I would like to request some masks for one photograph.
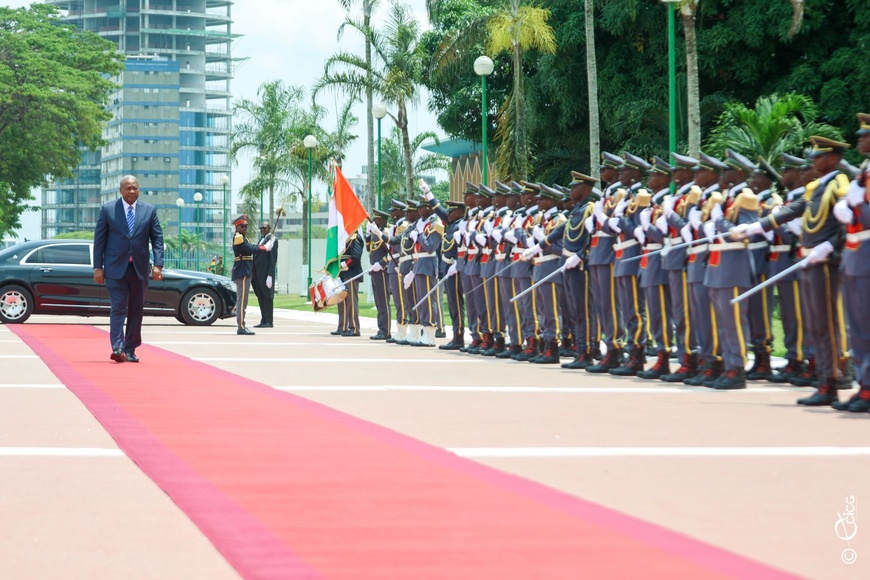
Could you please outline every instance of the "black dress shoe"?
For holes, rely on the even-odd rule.
[[[443,330],[437,330],[435,336],[435,338],[446,338],[446,332]]]
[[[126,353],[126,358],[127,362],[136,363],[140,362],[137,356],[134,351],[131,351]]]
[[[121,363],[127,361],[127,356],[122,348],[115,348],[113,352],[110,357],[113,361]]]
[[[254,335],[255,333],[256,332],[249,330],[251,329],[243,328],[238,328],[237,331],[237,335]]]
[[[266,322],[261,322],[261,323],[254,326],[254,328],[272,328],[274,324]]]
[[[330,334],[335,336],[339,336],[343,335],[345,331],[337,330],[333,331],[331,331]]]
[[[345,337],[357,337],[361,336],[359,331],[354,332],[349,330],[344,332],[341,335]]]
[[[370,336],[370,340],[385,340],[390,338],[390,336],[389,335],[385,335],[380,332],[379,331],[376,335]]]

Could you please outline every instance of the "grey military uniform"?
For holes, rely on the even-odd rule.
[[[365,238],[366,247],[369,257],[370,265],[380,264],[381,268],[378,272],[369,272],[377,315],[378,334],[389,337],[391,333],[391,316],[389,283],[387,271],[389,266],[389,258],[388,245],[385,240],[385,235],[383,231],[379,237],[368,233]]]
[[[440,318],[440,307],[437,292],[433,292],[424,301],[423,297],[427,295],[437,283],[441,262],[439,252],[442,241],[442,234],[438,231],[443,228],[443,224],[436,214],[426,220],[423,230],[417,237],[413,262],[415,297],[416,301],[423,301],[417,309],[418,323],[424,327],[433,327],[438,325]]]

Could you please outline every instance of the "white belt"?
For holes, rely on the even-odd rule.
[[[435,252],[423,253],[425,252],[422,252],[418,253],[413,253],[412,256],[414,259],[431,257],[435,257],[437,255]]]
[[[617,243],[613,245],[613,249],[616,251],[622,250],[639,244],[639,242],[635,239],[629,240],[622,242]]]
[[[522,254],[524,250],[518,245],[514,246],[511,250],[511,254],[514,255],[518,254]]]
[[[448,264],[453,264],[455,261],[455,259],[442,256],[442,261]]]
[[[504,261],[506,256],[506,253],[496,253],[495,255],[495,259],[498,261]]]
[[[663,244],[655,243],[650,243],[652,244],[647,244],[644,249],[651,251],[655,250],[659,250],[663,248]]]
[[[468,253],[469,256],[474,256],[478,253],[478,249],[474,248],[469,248],[467,253]]]
[[[786,253],[790,251],[792,246],[788,245],[775,245],[770,247],[770,251],[773,253]]]
[[[576,255],[576,252],[571,251],[563,248],[562,251],[562,256],[566,257],[570,257]]]
[[[484,248],[483,247],[482,252],[485,255],[489,255],[492,253],[492,249],[490,248]]]
[[[855,243],[860,242],[864,240],[870,239],[870,230],[864,230],[854,233],[850,233],[846,235],[846,241],[851,243]]]
[[[468,251],[468,247],[466,245],[462,245],[458,247],[458,252],[463,252],[463,253]]]
[[[412,256],[410,255],[404,255],[406,256],[402,256],[398,259],[398,263],[403,263],[407,261],[412,259]]]
[[[756,250],[769,247],[769,243],[765,241],[761,242],[756,242],[748,244],[747,249],[752,250]]]
[[[604,237],[608,238],[612,237],[612,235],[607,233],[601,232],[599,230],[599,232],[594,233],[592,237],[596,237],[599,238]]]
[[[702,244],[695,246],[691,247],[687,250],[687,254],[691,255],[701,253],[708,250],[708,244]]]
[[[559,256],[555,254],[545,255],[547,256],[538,257],[533,259],[533,265],[537,265],[546,262],[554,260],[559,258]]]
[[[747,245],[743,242],[731,242],[725,243],[711,244],[709,248],[711,252],[717,252],[724,251],[739,250],[746,249]]]
[[[672,237],[668,238],[669,242],[672,244],[676,244],[681,243],[684,241],[681,236],[675,236],[677,237]]]

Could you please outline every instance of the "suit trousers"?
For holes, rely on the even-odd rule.
[[[749,327],[748,316],[749,306],[745,300],[732,305],[730,301],[749,288],[734,287],[730,288],[709,288],[711,301],[716,312],[720,340],[722,347],[722,353],[726,370],[735,369],[745,370],[746,362],[746,339],[749,334]]]
[[[855,377],[863,389],[870,389],[870,314],[861,301],[870,297],[870,276],[853,276],[845,275],[843,281],[843,293],[849,329],[849,337],[854,361]]]
[[[247,307],[251,286],[251,278],[246,276],[235,280],[237,294],[236,315],[237,325],[239,329],[246,328],[245,323],[245,312]]]
[[[148,286],[147,279],[143,280],[138,277],[132,262],[130,262],[122,279],[114,279],[106,278],[105,282],[111,305],[110,316],[110,339],[113,350],[120,348],[126,352],[130,352],[142,344],[141,331],[146,291]]]
[[[261,315],[261,323],[273,323],[273,315],[274,293],[272,288],[268,288],[255,277],[252,278],[252,287],[257,298]]]
[[[840,373],[838,365],[844,346],[841,342],[839,307],[838,299],[840,287],[841,274],[838,265],[823,263],[809,266],[802,270],[802,295],[807,303],[811,328],[815,339],[816,361],[816,369],[820,381],[837,378]]]
[[[353,281],[344,283],[347,290],[347,297],[338,305],[340,325],[339,330],[346,331],[359,332],[360,328],[359,319],[359,306],[358,297],[359,279]],[[345,324],[341,328],[341,322]]]
[[[391,336],[391,320],[390,297],[386,272],[383,269],[377,272],[370,272],[373,296],[377,313],[377,319],[378,333],[387,336]]]

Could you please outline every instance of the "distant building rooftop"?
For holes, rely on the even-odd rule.
[[[421,145],[421,148],[427,151],[453,158],[457,158],[474,154],[479,154],[482,149],[481,144],[461,139],[442,139],[438,145],[434,142],[428,142]]]

